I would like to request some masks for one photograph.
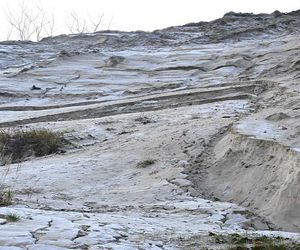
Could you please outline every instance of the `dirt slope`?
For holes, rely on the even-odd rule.
[[[225,249],[231,247],[252,247],[258,244],[284,244],[287,249],[295,249],[300,242],[300,174],[299,169],[300,133],[300,43],[300,11],[290,13],[254,14],[228,13],[223,18],[207,23],[202,22],[151,32],[128,32],[108,31],[91,34],[65,35],[45,39],[39,43],[25,42],[0,42],[0,126],[2,130],[44,128],[62,133],[68,143],[61,153],[42,157],[31,157],[20,163],[1,166],[1,183],[13,191],[13,205],[0,208],[0,244],[0,249],[9,246],[18,249]],[[5,219],[8,213],[16,213],[21,219],[13,223]]]

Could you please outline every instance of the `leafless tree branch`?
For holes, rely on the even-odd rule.
[[[78,16],[78,14],[74,12],[72,12],[69,17],[69,23],[67,24],[69,32],[72,33],[76,33],[80,34],[85,33],[90,33],[94,32],[99,31],[100,27],[101,23],[102,25],[102,20],[104,16],[104,14],[101,14],[97,20],[95,21],[91,19],[90,18],[88,23],[87,20]]]
[[[7,20],[11,28],[7,37],[9,40],[14,32],[18,39],[23,41],[26,40],[34,40],[39,41],[43,36],[48,35],[53,35],[54,25],[54,18],[53,13],[49,20],[42,6],[37,6],[33,9],[28,9],[24,2],[19,3],[18,9],[13,11],[9,8],[6,14]]]

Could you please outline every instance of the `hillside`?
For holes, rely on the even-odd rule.
[[[63,35],[44,39],[38,43],[15,41],[0,42],[0,126],[2,133],[44,129],[58,133],[63,137],[63,145],[58,153],[37,157],[30,152],[19,162],[10,163],[0,154],[1,187],[12,191],[12,205],[0,207],[0,249],[220,249],[282,245],[287,249],[298,249],[300,242],[300,27],[300,11],[281,13],[277,11],[271,14],[228,13],[216,21],[193,23],[151,32],[132,32],[106,31],[89,34]],[[6,214],[14,214],[20,221],[10,222]]]

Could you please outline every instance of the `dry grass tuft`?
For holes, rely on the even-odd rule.
[[[12,204],[12,202],[13,194],[11,190],[3,188],[0,187],[0,206],[8,206]]]
[[[37,157],[51,154],[55,153],[59,151],[63,143],[63,139],[61,135],[46,129],[33,129],[26,131],[21,130],[15,131],[0,131],[0,161],[5,164],[6,163],[14,163],[19,162],[31,156],[35,156]]]

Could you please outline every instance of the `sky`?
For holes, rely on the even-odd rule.
[[[10,24],[6,21],[13,16],[20,16],[20,5],[23,4],[32,17],[38,19],[36,16],[43,12],[50,28],[50,20],[54,20],[53,35],[71,33],[70,30],[76,31],[75,19],[79,19],[79,28],[86,26],[89,31],[93,31],[93,23],[97,23],[101,14],[103,17],[99,29],[108,29],[128,31],[141,30],[150,31],[176,25],[181,25],[192,22],[209,21],[221,17],[226,13],[230,11],[241,12],[264,13],[271,13],[276,10],[286,12],[300,9],[300,0],[0,0],[0,40],[15,39],[19,36],[15,31],[11,33]]]

